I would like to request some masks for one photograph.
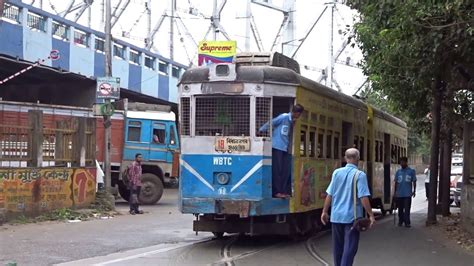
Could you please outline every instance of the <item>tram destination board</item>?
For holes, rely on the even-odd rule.
[[[246,152],[250,151],[250,138],[246,137],[216,137],[215,146],[216,151],[221,151],[240,152]]]

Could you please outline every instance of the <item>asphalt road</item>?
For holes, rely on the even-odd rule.
[[[180,214],[177,208],[177,189],[168,189],[159,205],[143,207],[147,214],[131,216],[127,213],[128,207],[124,202],[118,203],[116,208],[124,214],[107,220],[96,220],[77,223],[57,222],[0,227],[0,264],[13,260],[20,265],[47,265],[64,263],[64,265],[259,265],[332,265],[331,242],[330,232],[323,232],[317,235],[296,241],[283,237],[227,235],[222,239],[213,239],[211,233],[200,233],[196,236],[192,230],[192,216]],[[358,254],[354,265],[474,265],[474,256],[449,243],[442,234],[437,234],[424,226],[427,203],[425,199],[423,181],[419,180],[418,195],[413,202],[412,229],[394,227],[392,215],[379,219],[374,229],[362,235]]]
[[[128,214],[128,204],[123,201],[117,202],[116,207],[122,214],[106,220],[94,220],[76,223],[60,222],[48,222],[36,224],[16,225],[6,225],[0,227],[0,266],[9,261],[14,261],[21,265],[47,265],[103,255],[165,243],[178,243],[194,241],[202,239],[209,238],[211,234],[201,234],[197,236],[191,231],[193,215],[182,215],[177,208],[177,189],[166,189],[162,199],[157,205],[141,207],[147,213],[133,216]]]

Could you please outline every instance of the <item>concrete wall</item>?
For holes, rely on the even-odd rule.
[[[31,216],[40,214],[44,212],[67,207],[88,207],[95,200],[96,176],[96,168],[2,168],[0,171],[0,209],[3,209],[7,216],[10,217],[21,214]]]
[[[40,59],[43,59],[48,57],[52,48],[52,37],[45,32],[40,31],[32,30],[27,27],[23,27],[23,59],[32,62],[34,62]],[[42,64],[49,66],[52,66],[52,61],[49,59]]]
[[[461,197],[462,197],[461,204],[461,221],[463,228],[470,232],[472,234],[474,234],[474,185],[470,184],[467,184],[463,186]]]
[[[168,101],[177,103],[178,101],[178,87],[177,89],[178,80],[177,78],[171,77],[169,80],[169,97]]]
[[[93,66],[95,62],[95,52],[89,49],[72,44],[70,44],[70,50],[73,57],[70,61],[70,71],[81,74],[87,77],[94,76],[94,70]],[[62,57],[62,52],[61,55]]]
[[[159,82],[158,79],[158,75],[153,71],[145,68],[142,71],[141,79],[142,77],[141,86],[141,92],[148,95],[158,98],[158,86]]]
[[[474,234],[474,121],[470,121],[465,123],[464,127],[463,138],[464,153],[463,154],[463,187],[461,197],[461,212],[462,226],[468,231]]]

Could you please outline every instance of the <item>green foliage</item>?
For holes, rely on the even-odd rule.
[[[474,27],[473,1],[454,0],[450,1],[370,1],[348,0],[347,4],[360,12],[360,20],[355,26],[355,39],[362,50],[364,58],[363,68],[365,73],[371,81],[373,91],[384,97],[383,104],[389,106],[384,108],[402,117],[409,118],[416,132],[427,130],[426,123],[421,123],[430,109],[432,98],[432,84],[436,77],[441,80],[444,88],[450,87],[456,92],[454,108],[461,119],[472,115],[473,106],[472,102],[473,94],[472,81],[469,83],[469,75],[474,75],[474,45],[473,41]]]

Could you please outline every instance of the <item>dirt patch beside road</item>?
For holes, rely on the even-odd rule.
[[[461,216],[460,218],[460,213],[454,213],[448,217],[438,217],[438,225],[434,226],[437,227],[447,236],[449,240],[453,241],[464,249],[474,254],[474,236],[462,229],[460,222]]]

